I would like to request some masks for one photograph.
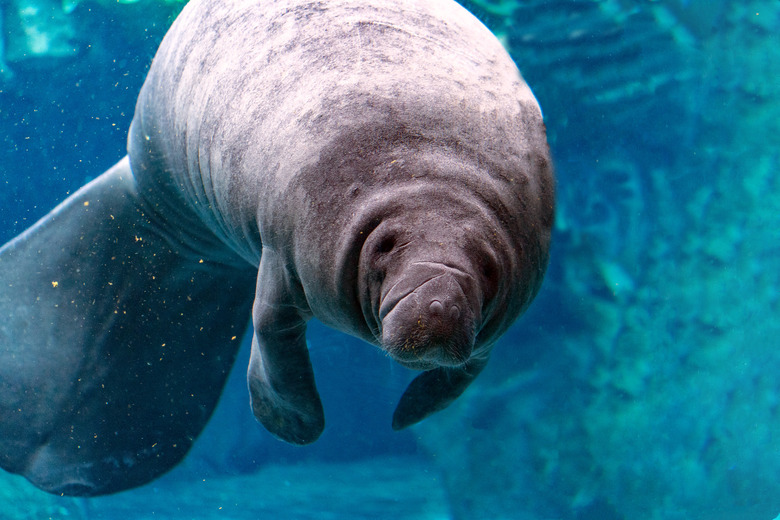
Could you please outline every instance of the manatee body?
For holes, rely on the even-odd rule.
[[[553,212],[552,170],[540,108],[508,55],[488,29],[452,0],[277,0],[191,0],[166,35],[139,96],[128,140],[128,156],[0,250],[0,423],[0,465],[50,492],[78,495],[108,494],[148,482],[181,461],[214,409],[251,314],[254,333],[248,379],[253,413],[275,436],[297,445],[315,441],[325,425],[305,340],[306,323],[311,317],[380,347],[401,364],[422,371],[401,398],[392,421],[395,429],[407,426],[452,403],[484,367],[494,343],[535,298],[546,267]]]

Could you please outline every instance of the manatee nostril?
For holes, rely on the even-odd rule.
[[[460,308],[456,305],[451,305],[447,310],[442,302],[438,300],[433,300],[430,305],[429,308],[431,316],[447,316],[453,320],[457,320],[460,316]]]

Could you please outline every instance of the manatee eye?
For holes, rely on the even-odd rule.
[[[482,280],[484,302],[490,302],[494,298],[498,290],[500,273],[495,260],[488,255],[484,255],[480,260],[479,269]]]
[[[481,266],[481,273],[483,277],[487,280],[491,280],[495,279],[496,275],[496,269],[492,262],[483,262]]]
[[[369,253],[368,257],[370,267],[378,273],[383,273],[379,277],[384,278],[384,272],[393,261],[390,253],[395,250],[398,240],[397,235],[393,233],[389,233],[377,237],[375,242],[369,246]]]
[[[396,244],[396,237],[393,235],[388,235],[381,240],[376,249],[378,253],[384,254],[388,253],[393,250]]]

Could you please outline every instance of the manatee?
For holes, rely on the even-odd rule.
[[[163,39],[140,92],[128,138],[128,155],[0,250],[0,465],[50,493],[88,496],[116,492],[149,482],[181,461],[212,413],[251,317],[253,336],[247,383],[254,415],[275,437],[297,445],[315,442],[325,425],[305,338],[306,323],[311,318],[377,346],[402,365],[421,371],[403,394],[392,419],[393,428],[402,429],[451,404],[484,368],[493,346],[539,291],[547,263],[554,204],[552,166],[540,107],[509,56],[488,29],[453,0],[191,0]]]

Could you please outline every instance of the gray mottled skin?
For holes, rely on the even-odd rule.
[[[535,99],[495,36],[453,0],[192,0],[175,22],[159,49],[139,97],[129,137],[128,156],[0,251],[0,311],[11,318],[0,326],[0,464],[50,492],[89,495],[114,492],[148,482],[180,461],[210,416],[233,359],[251,307],[254,336],[248,378],[253,414],[278,438],[301,445],[316,440],[325,424],[305,341],[306,321],[311,317],[379,346],[403,365],[423,371],[408,387],[396,410],[392,426],[401,429],[446,406],[464,390],[484,366],[494,342],[528,306],[540,287],[547,260],[553,209],[553,179],[541,114]]]

